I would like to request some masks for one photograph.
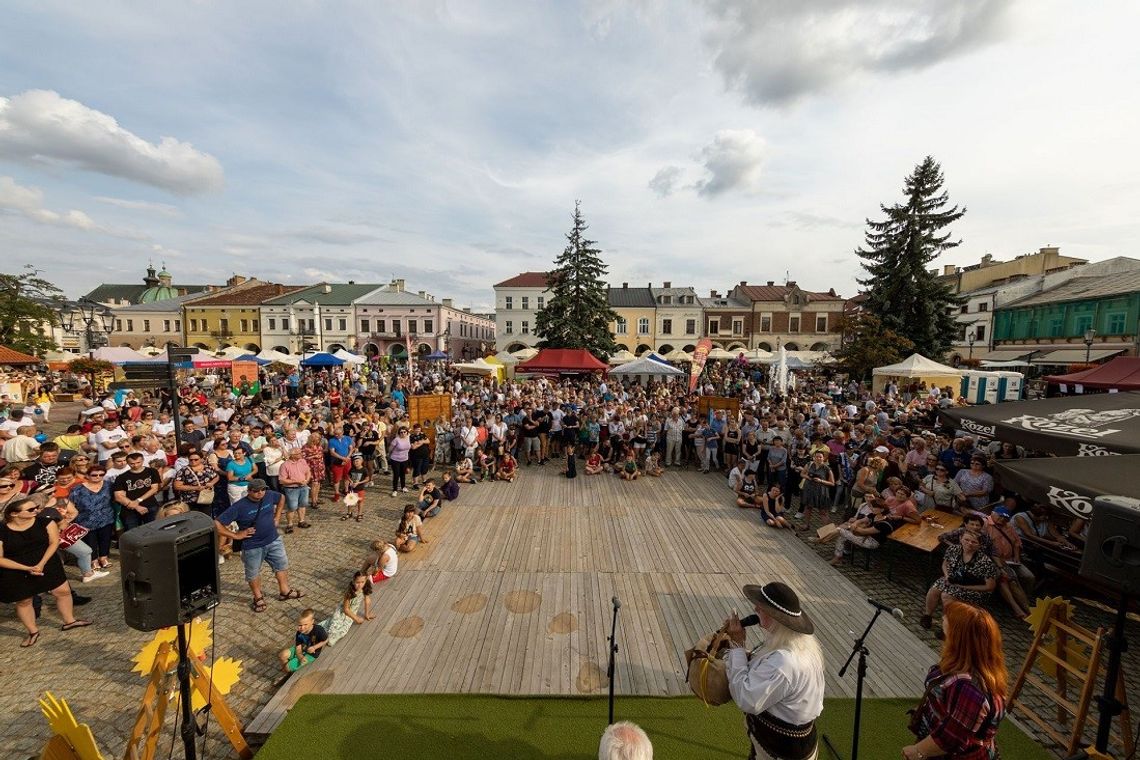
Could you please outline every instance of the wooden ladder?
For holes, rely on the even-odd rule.
[[[1100,674],[1105,635],[1103,627],[1093,632],[1069,620],[1065,603],[1054,603],[1047,610],[1012,689],[1009,701],[1010,706],[1065,749],[1067,756],[1075,753],[1080,747]],[[1133,751],[1134,744],[1122,670],[1116,684],[1117,697],[1124,706],[1120,717],[1120,731],[1111,733],[1111,740],[1127,754]],[[1026,685],[1032,686],[1057,706],[1056,721],[1052,723],[1019,698]],[[1076,641],[1089,649],[1087,670],[1070,662],[1070,641]],[[1056,669],[1056,684],[1049,684],[1043,671],[1033,672],[1039,655]],[[1070,675],[1080,691],[1076,703],[1068,698]],[[1066,737],[1057,727],[1069,723],[1071,718],[1073,722],[1072,731]]]

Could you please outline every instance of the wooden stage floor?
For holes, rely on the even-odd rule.
[[[756,512],[736,509],[722,477],[687,471],[628,483],[607,475],[564,480],[554,464],[523,469],[519,482],[471,485],[427,527],[430,544],[401,559],[399,574],[373,593],[378,619],[356,629],[285,683],[245,730],[252,734],[269,734],[300,695],[307,693],[469,693],[582,695],[604,693],[612,596],[620,598],[616,687],[618,694],[687,695],[683,652],[736,608],[742,616],[752,610],[739,591],[743,584],[782,580],[795,588],[814,619],[828,665],[827,695],[854,696],[854,667],[842,681],[835,675],[873,611],[858,588],[788,532],[760,526]],[[870,697],[915,697],[935,654],[896,621],[884,615],[868,642],[872,655],[867,691]],[[749,631],[749,647],[760,642],[753,628]],[[312,600],[328,609],[336,602]]]

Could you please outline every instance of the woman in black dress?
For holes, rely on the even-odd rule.
[[[40,634],[33,609],[33,597],[49,591],[55,598],[58,610],[64,622],[62,629],[66,631],[90,625],[90,621],[76,619],[73,614],[73,600],[61,560],[57,552],[60,542],[58,527],[55,522],[39,514],[40,508],[33,499],[20,499],[9,503],[3,510],[3,522],[0,526],[0,602],[15,604],[18,617],[27,630],[27,636],[20,646],[26,648],[37,643]]]

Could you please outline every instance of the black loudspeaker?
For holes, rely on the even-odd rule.
[[[1115,496],[1102,496],[1095,499],[1080,568],[1080,575],[1128,593],[1140,592],[1140,500],[1132,498]]]
[[[188,623],[197,615],[219,604],[220,593],[215,526],[212,519],[198,511],[164,518],[122,533],[119,544],[125,623],[134,629],[148,631]]]

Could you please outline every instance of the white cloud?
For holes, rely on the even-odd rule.
[[[781,104],[830,87],[861,73],[888,73],[923,69],[991,42],[1004,32],[1011,0],[798,0],[705,0],[711,21],[705,40],[715,54],[714,63],[730,88],[742,91],[748,101],[758,104]]]
[[[172,137],[162,137],[156,145],[121,127],[113,117],[47,90],[30,90],[10,98],[0,98],[0,157],[22,162],[61,164],[154,186],[178,195],[187,195],[219,190],[225,182],[222,167],[216,158]]]
[[[106,196],[95,196],[94,200],[110,205],[130,210],[143,211],[169,217],[178,217],[182,215],[181,211],[175,206],[169,204],[154,202],[124,199]]]
[[[700,156],[703,165],[709,176],[694,185],[700,195],[706,197],[714,197],[736,188],[751,189],[759,175],[766,152],[765,140],[753,130],[726,130],[717,131],[712,142],[702,149]]]
[[[0,176],[0,210],[18,214],[32,221],[43,224],[95,232],[133,240],[144,240],[148,236],[137,232],[106,227],[98,224],[85,212],[73,209],[62,212],[53,211],[43,206],[43,192],[37,188],[20,185],[10,176]]]

